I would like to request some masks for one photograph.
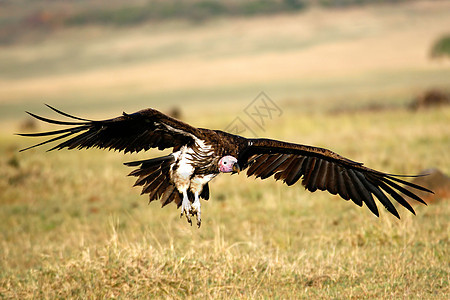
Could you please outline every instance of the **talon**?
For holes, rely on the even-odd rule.
[[[197,224],[198,228],[200,228],[201,224],[201,214],[199,211],[197,214],[196,212]]]
[[[190,216],[186,213],[185,216],[186,214],[186,218],[189,224],[190,223],[192,226],[192,221]]]
[[[192,212],[191,204],[188,198],[186,193],[183,193],[183,198],[181,207],[181,211],[180,218],[182,218],[184,214],[185,215],[187,220],[191,225],[192,227],[192,223],[190,215]]]
[[[201,206],[199,198],[198,193],[195,193],[195,199],[193,203],[192,204],[192,209],[195,213],[195,214],[197,221],[197,225],[199,229],[201,225]]]

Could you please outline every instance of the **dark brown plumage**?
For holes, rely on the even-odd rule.
[[[150,201],[160,199],[163,207],[172,201],[182,207],[181,211],[191,223],[190,215],[195,215],[200,227],[200,205],[199,198],[209,199],[209,189],[208,182],[221,172],[233,172],[247,169],[247,175],[263,179],[273,176],[277,180],[281,180],[289,186],[299,181],[310,191],[325,190],[346,200],[351,200],[359,206],[365,204],[375,215],[379,215],[374,195],[388,211],[399,219],[399,214],[386,193],[415,215],[414,210],[399,192],[425,204],[422,199],[400,185],[402,184],[421,191],[432,192],[428,189],[398,178],[403,176],[384,173],[366,167],[361,163],[355,162],[326,149],[266,139],[249,139],[217,130],[196,128],[151,109],[147,109],[108,120],[96,121],[78,118],[49,106],[54,111],[73,120],[69,121],[59,121],[42,117],[29,113],[33,117],[48,123],[71,126],[65,129],[40,133],[18,134],[30,137],[57,136],[48,140],[22,150],[22,151],[52,142],[59,142],[50,150],[95,148],[112,149],[126,152],[137,152],[154,148],[162,149],[173,148],[173,154],[159,158],[132,162],[125,165],[140,167],[129,174],[137,177],[136,186],[142,186],[142,194],[149,194]]]
[[[265,139],[249,140],[252,144],[241,156],[239,161],[245,161],[248,166],[247,175],[265,179],[273,175],[276,180],[281,180],[289,186],[295,184],[303,175],[302,182],[303,186],[311,192],[315,192],[317,189],[329,192],[334,195],[338,194],[345,200],[351,200],[360,207],[364,202],[374,214],[378,216],[378,210],[372,195],[376,197],[390,213],[399,218],[398,213],[393,205],[383,192],[383,190],[390,195],[399,203],[415,214],[411,206],[396,190],[401,192],[422,203],[427,204],[421,199],[397,183],[401,183],[419,190],[432,192],[422,187],[400,179],[398,175],[392,175],[374,170],[366,167],[361,163],[354,162],[326,149],[288,143]]]

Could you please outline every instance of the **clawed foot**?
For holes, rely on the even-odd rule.
[[[184,214],[185,215],[187,220],[191,225],[192,227],[192,223],[191,216],[196,216],[197,222],[197,226],[200,227],[201,225],[201,208],[200,201],[198,195],[198,193],[195,193],[195,201],[192,203],[190,202],[188,197],[185,193],[182,201],[180,218],[182,218]]]
[[[184,214],[185,215],[188,222],[192,227],[192,221],[191,216],[196,216],[198,229],[201,225],[201,211],[200,204],[199,202],[195,202],[191,204],[189,201],[182,203],[181,210],[180,218],[182,218]]]
[[[191,207],[191,214],[196,216],[197,220],[197,225],[199,229],[201,225],[201,209],[200,202],[195,200]]]
[[[183,200],[182,203],[181,207],[181,211],[180,218],[182,218],[184,214],[185,215],[188,222],[189,223],[190,223],[192,227],[192,224],[191,215],[193,215],[192,212],[192,207],[190,202],[188,199],[187,201]]]

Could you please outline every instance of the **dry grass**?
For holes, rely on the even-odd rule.
[[[95,28],[57,32],[39,43],[23,43],[0,48],[0,298],[194,298],[328,298],[449,299],[449,198],[429,206],[415,205],[416,217],[400,208],[401,221],[385,213],[376,219],[368,210],[321,192],[310,194],[300,186],[288,187],[271,180],[259,181],[240,176],[218,176],[211,185],[212,200],[202,203],[203,224],[200,229],[189,227],[172,204],[161,210],[158,203],[146,204],[146,197],[139,197],[139,189],[131,189],[134,179],[124,176],[130,171],[122,162],[161,154],[156,151],[131,156],[100,151],[66,151],[46,153],[41,148],[18,154],[17,150],[33,142],[13,135],[27,110],[42,112],[42,101],[88,118],[107,117],[149,106],[164,110],[183,103],[183,120],[198,127],[225,128],[262,89],[283,109],[283,117],[272,120],[258,135],[325,147],[381,171],[410,174],[435,166],[450,175],[450,108],[442,108],[413,112],[402,108],[415,92],[430,85],[449,87],[449,67],[447,61],[433,62],[427,60],[428,48],[433,40],[449,27],[449,2],[435,1],[394,6],[379,6],[362,9],[323,11],[312,10],[305,14],[236,20],[219,19],[199,27],[177,23],[123,30]],[[369,104],[383,104],[389,109],[374,112],[357,109]]]
[[[298,186],[290,188],[270,180],[263,181],[248,179],[243,176],[220,176],[212,184],[212,200],[203,203],[203,225],[199,230],[179,219],[177,210],[171,205],[161,210],[156,202],[147,207],[145,197],[140,197],[137,189],[130,189],[134,179],[123,176],[129,171],[120,163],[147,155],[123,156],[119,154],[96,151],[43,153],[41,149],[17,155],[16,150],[30,143],[23,139],[4,137],[2,141],[1,182],[1,220],[2,244],[0,258],[0,294],[7,298],[145,298],[149,297],[186,298],[404,298],[443,299],[449,296],[448,236],[449,198],[429,207],[416,205],[417,217],[400,208],[402,219],[398,220],[384,212],[378,220],[368,210],[321,192],[310,194]],[[294,141],[326,146],[375,168],[396,173],[415,173],[427,167],[436,166],[450,173],[448,109],[426,111],[418,114],[404,110],[374,113],[327,115],[307,114],[285,106],[286,114],[268,129],[267,135]],[[218,121],[198,116],[201,123],[214,125]]]

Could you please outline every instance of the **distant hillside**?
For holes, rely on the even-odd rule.
[[[57,1],[7,0],[0,2],[0,44],[5,44],[13,42],[22,37],[30,34],[30,28],[35,33],[52,30],[63,27],[72,26],[95,25],[130,26],[147,22],[159,22],[169,20],[185,20],[193,22],[201,22],[216,17],[231,17],[265,15],[283,13],[297,12],[312,6],[320,6],[334,8],[339,8],[359,5],[403,2],[407,0],[261,0],[239,1],[235,0],[227,1],[205,0],[169,0],[165,1],[153,0],[144,1],[140,0],[121,1],[115,0],[101,0]]]

